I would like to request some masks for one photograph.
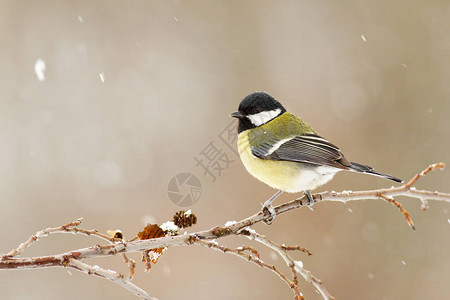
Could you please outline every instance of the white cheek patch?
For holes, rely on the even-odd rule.
[[[258,126],[262,125],[268,122],[277,116],[281,113],[281,109],[277,108],[277,109],[269,111],[265,111],[255,114],[246,116],[251,121],[253,125]]]

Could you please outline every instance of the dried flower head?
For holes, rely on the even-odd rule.
[[[176,212],[174,216],[173,217],[173,221],[175,225],[181,228],[185,228],[193,226],[197,222],[197,218],[196,215],[189,210],[187,211],[182,210],[177,212]]]

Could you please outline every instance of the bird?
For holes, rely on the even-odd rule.
[[[295,193],[302,192],[307,196],[309,208],[314,202],[311,191],[331,180],[335,174],[341,171],[350,171],[377,176],[383,178],[397,182],[403,182],[402,180],[393,176],[379,172],[367,165],[349,161],[338,147],[319,135],[313,128],[300,118],[286,110],[280,102],[267,93],[258,91],[247,95],[240,103],[237,111],[230,114],[230,116],[238,119],[238,135],[237,142],[239,156],[247,171],[254,177],[278,191],[264,203],[263,208],[268,208],[274,218],[274,213],[271,203],[283,192]]]

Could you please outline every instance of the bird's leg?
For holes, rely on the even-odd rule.
[[[271,205],[274,200],[280,195],[284,192],[281,190],[280,190],[278,191],[266,201],[265,202],[263,206],[263,207],[267,207]]]
[[[274,200],[280,195],[284,192],[281,190],[279,190],[263,204],[262,211],[264,212],[267,210],[270,214],[270,218],[264,221],[266,225],[270,225],[275,217],[276,215],[276,213],[272,205],[271,205]]]
[[[314,208],[312,206],[315,202],[314,198],[313,197],[310,192],[310,190],[305,190],[304,192],[304,196],[305,194],[308,200],[308,204],[305,205],[311,210],[314,211]]]

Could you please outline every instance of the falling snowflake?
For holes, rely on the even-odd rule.
[[[46,65],[43,59],[38,59],[35,64],[34,67],[35,72],[39,81],[43,81],[45,79],[45,75],[44,73],[46,69]]]

